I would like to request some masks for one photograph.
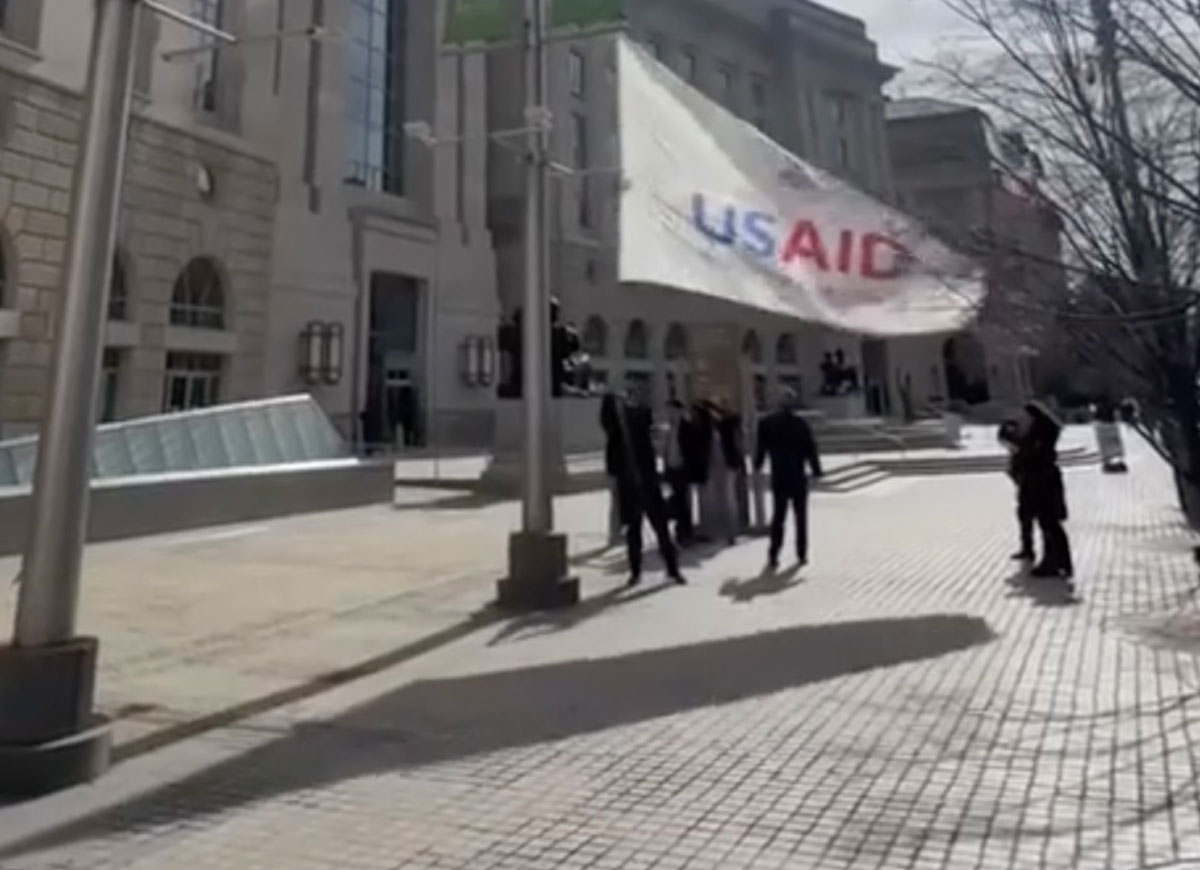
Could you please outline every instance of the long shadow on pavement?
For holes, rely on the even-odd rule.
[[[484,608],[458,623],[390,651],[346,667],[322,673],[295,685],[156,731],[114,748],[114,762],[120,762],[281,707],[348,683],[380,672],[462,639],[483,628],[502,622],[509,615],[497,608]]]
[[[494,646],[511,640],[525,640],[550,633],[569,630],[585,621],[613,608],[630,604],[670,590],[679,589],[673,582],[665,581],[654,585],[648,584],[632,588],[625,586],[617,587],[587,599],[574,607],[556,610],[537,612],[529,615],[514,618],[505,623],[487,645]]]
[[[731,703],[853,673],[937,657],[986,643],[996,637],[982,619],[959,614],[792,627],[784,630],[597,659],[570,661],[501,672],[414,682],[330,720],[298,725],[288,735],[187,778],[5,848],[1,858],[112,833],[156,829],[173,821],[202,818],[281,795],[329,786],[346,780],[559,740],[714,705]]]
[[[732,578],[721,585],[720,594],[735,603],[748,603],[759,597],[778,595],[802,584],[804,579],[800,576],[801,566],[797,564],[782,571],[766,569],[755,577],[743,580]]]
[[[1010,589],[1006,597],[1015,598],[1022,597],[1030,599],[1037,607],[1063,607],[1076,606],[1082,603],[1073,583],[1055,578],[1038,578],[1022,571],[1006,579],[1005,583]]]

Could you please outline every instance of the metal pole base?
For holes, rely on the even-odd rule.
[[[568,576],[567,537],[563,534],[520,532],[509,536],[509,576],[497,584],[497,603],[502,608],[526,610],[544,610],[573,606],[580,601],[580,590],[578,578]]]
[[[32,797],[93,780],[106,770],[110,761],[111,733],[107,720],[93,713],[94,688],[98,643],[94,638],[78,638],[64,643],[42,647],[0,647],[0,795],[11,797]]]

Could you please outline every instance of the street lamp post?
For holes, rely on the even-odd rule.
[[[29,540],[24,557],[12,646],[0,648],[0,794],[35,794],[93,778],[107,768],[110,742],[107,724],[93,712],[93,692],[98,642],[75,636],[75,618],[88,513],[92,444],[107,302],[123,172],[140,0],[96,0],[83,141],[75,186],[66,278],[56,324],[55,353],[48,405],[40,431]]]
[[[568,577],[567,536],[554,533],[551,485],[552,454],[558,447],[552,432],[550,300],[548,277],[548,179],[549,175],[546,52],[546,0],[525,0],[524,21],[525,122],[528,126],[526,164],[523,335],[523,444],[522,530],[509,538],[509,574],[498,585],[498,602],[503,606],[528,607],[551,607],[575,604],[579,598],[578,579]]]

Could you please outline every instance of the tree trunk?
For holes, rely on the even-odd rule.
[[[1173,419],[1169,428],[1170,437],[1169,448],[1173,461],[1176,483],[1179,493],[1181,506],[1190,524],[1200,530],[1200,404],[1197,400],[1196,388],[1189,373],[1183,371],[1175,374],[1171,384]]]

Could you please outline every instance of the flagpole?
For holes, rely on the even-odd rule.
[[[545,272],[547,244],[546,232],[547,140],[543,125],[546,105],[545,48],[545,0],[525,0],[525,56],[526,120],[528,124],[525,182],[524,251],[525,269],[523,333],[523,381],[525,439],[522,526],[524,533],[547,534],[553,529],[553,509],[547,478],[546,448],[548,440],[550,390],[549,297]]]
[[[578,579],[568,577],[567,536],[555,533],[550,473],[557,465],[550,453],[557,440],[551,437],[551,359],[548,216],[548,134],[550,114],[547,105],[546,0],[525,0],[523,52],[525,87],[525,120],[528,128],[525,177],[524,248],[524,298],[522,328],[523,380],[522,386],[524,434],[521,531],[509,538],[509,576],[498,584],[498,600],[501,605],[528,608],[567,606],[579,601]]]
[[[34,488],[11,646],[0,648],[0,795],[36,795],[97,777],[108,765],[110,734],[105,720],[93,711],[98,640],[76,635],[81,566],[88,516],[92,447],[106,304],[123,178],[140,0],[101,0],[95,3],[82,148],[76,174],[66,275],[58,307],[54,362],[48,404],[39,435]]]

